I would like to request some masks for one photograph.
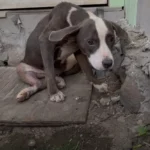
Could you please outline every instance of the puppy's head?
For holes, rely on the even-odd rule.
[[[102,19],[95,16],[89,19],[85,20],[82,24],[75,26],[68,27],[58,31],[53,31],[50,35],[49,40],[55,42],[61,41],[65,38],[72,35],[76,37],[77,44],[82,53],[86,55],[92,67],[96,69],[97,70],[103,70],[110,69],[113,67],[114,63],[114,59],[112,53],[113,48],[115,44],[115,35],[120,36],[118,37],[124,39],[128,38],[128,36],[126,32],[117,25],[116,24]]]

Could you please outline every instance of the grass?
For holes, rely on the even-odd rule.
[[[149,128],[148,130],[147,126],[139,126],[137,130],[137,137],[140,137],[138,138],[142,137],[146,137],[150,135],[149,132]],[[138,150],[142,148],[142,147],[146,145],[146,147],[147,145],[150,149],[149,145],[150,147],[150,144],[143,141],[142,142],[138,144],[133,146],[133,150]]]
[[[148,134],[148,128],[145,126],[140,126],[138,129],[138,136],[143,136]]]
[[[136,150],[142,147],[144,145],[139,144],[135,146],[133,146],[133,150]]]

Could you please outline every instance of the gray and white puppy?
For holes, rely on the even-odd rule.
[[[65,84],[64,80],[59,76],[64,75],[68,75],[76,73],[81,69],[85,72],[89,81],[96,85],[100,85],[101,81],[97,79],[93,76],[92,68],[99,70],[107,70],[112,68],[114,64],[114,59],[111,51],[113,49],[115,42],[115,34],[119,37],[122,45],[128,37],[127,33],[117,25],[114,23],[110,22],[98,17],[92,13],[87,11],[76,5],[66,2],[62,2],[55,7],[50,13],[40,21],[31,34],[28,39],[26,47],[25,56],[21,63],[17,67],[17,71],[22,81],[30,85],[30,87],[23,89],[17,96],[17,101],[23,101],[27,99],[32,95],[41,90],[47,87],[49,96],[51,101],[59,102],[65,100],[65,95],[58,89],[64,88]]]

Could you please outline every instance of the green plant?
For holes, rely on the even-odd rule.
[[[148,128],[145,126],[140,126],[138,129],[138,136],[142,136],[147,135],[148,131]]]
[[[142,146],[143,145],[139,144],[135,146],[133,146],[133,150],[136,150],[142,147]]]

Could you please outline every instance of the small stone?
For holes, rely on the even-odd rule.
[[[112,114],[115,115],[115,112],[113,110]]]
[[[147,75],[149,75],[149,69],[148,71],[149,67],[148,68],[146,64],[143,68],[142,66],[142,71]]]
[[[83,134],[80,134],[80,137],[83,137]]]
[[[142,51],[145,52],[150,51],[150,42],[149,41],[143,46]]]
[[[137,123],[139,125],[143,125],[143,121],[142,120],[138,120]]]
[[[96,100],[92,100],[92,101],[94,104],[95,105],[98,107],[100,107],[100,105]]]
[[[90,125],[93,125],[93,122],[90,122]]]
[[[94,87],[101,93],[107,93],[108,91],[108,85],[105,83],[103,83],[100,85],[93,84]]]
[[[131,128],[130,127],[131,132],[135,134],[136,132],[137,134],[138,128],[140,126],[135,126]]]
[[[120,96],[113,96],[115,97],[111,97],[111,100],[113,104],[118,103],[116,102],[120,101]]]
[[[34,147],[36,143],[37,142],[33,139],[31,139],[30,141],[29,139],[28,146],[30,147]]]
[[[81,97],[77,97],[74,99],[78,101],[80,98]]]
[[[120,116],[117,120],[122,123],[126,122],[125,121],[125,118],[122,116]]]
[[[72,137],[69,141],[70,143],[72,141]]]
[[[129,66],[131,63],[131,59],[127,57],[125,57],[123,63],[122,62],[121,66]]]
[[[108,97],[104,97],[106,98],[102,98],[101,97],[100,102],[103,106],[108,106],[110,103],[110,98]]]
[[[100,117],[102,121],[103,120],[104,120],[108,118],[109,117],[108,113],[104,112],[103,112]]]

